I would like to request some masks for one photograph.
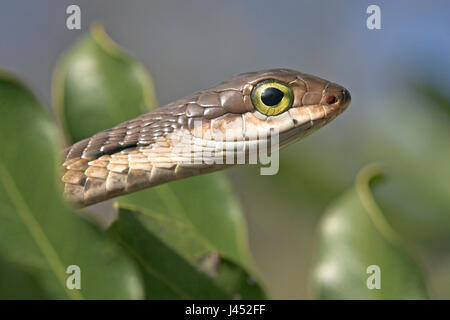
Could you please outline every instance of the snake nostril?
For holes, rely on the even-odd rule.
[[[338,100],[336,96],[332,95],[331,95],[327,97],[326,98],[326,103],[330,105],[336,103]]]

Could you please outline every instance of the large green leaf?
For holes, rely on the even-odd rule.
[[[144,112],[151,111],[155,106],[155,100],[150,78],[138,63],[129,57],[123,58],[123,53],[98,27],[94,27],[89,35],[85,36],[67,52],[60,65],[54,84],[55,109],[64,111],[58,113],[68,132],[68,136],[77,140],[88,136],[95,132],[128,120]],[[163,185],[117,199],[122,203],[157,211],[190,223],[222,253],[252,269],[249,246],[247,240],[246,224],[240,207],[225,176],[221,172]],[[135,77],[136,69],[139,69],[139,77]],[[110,102],[120,100],[120,104]],[[86,118],[91,122],[86,126]]]
[[[318,260],[314,270],[314,278],[313,283],[316,296],[322,299],[420,299],[427,298],[427,292],[422,274],[417,264],[411,256],[407,247],[396,233],[392,230],[372,196],[369,186],[369,182],[382,174],[377,167],[372,165],[365,168],[358,175],[355,186],[336,201],[329,209],[325,215],[319,230]],[[371,284],[376,284],[375,276],[379,276],[380,288],[368,289],[367,280]],[[374,270],[379,267],[379,274]]]
[[[0,300],[9,299],[47,299],[49,297],[45,291],[40,285],[36,270],[31,267],[26,265],[25,266],[0,259]]]
[[[76,43],[64,56],[56,67],[53,85],[53,102],[60,121],[65,130],[68,141],[73,143],[88,137],[100,131],[111,127],[123,121],[136,117],[157,105],[153,84],[144,67],[122,50],[106,35],[101,26],[93,26],[91,31]]]
[[[0,256],[3,262],[1,278],[14,278],[23,269],[25,275],[22,282],[23,288],[35,288],[36,295],[25,291],[21,297],[35,296],[64,299],[69,298],[79,299],[86,298],[104,299],[125,298],[141,298],[143,290],[140,281],[140,274],[136,266],[122,251],[117,245],[88,222],[84,221],[64,204],[57,166],[58,159],[56,149],[58,132],[47,114],[28,90],[19,82],[10,76],[1,73],[0,78],[0,164]],[[81,270],[81,290],[69,290],[66,286],[67,277],[66,270],[69,265],[78,265]],[[0,293],[2,297],[17,297],[17,291],[12,290]],[[8,274],[15,264],[21,267],[14,273]]]
[[[217,249],[204,238],[188,223],[184,223],[165,214],[158,213],[154,211],[118,204],[119,214],[119,219],[107,230],[126,250],[138,263],[141,268],[146,286],[146,296],[150,299],[229,299],[233,298],[252,299],[260,299],[265,298],[263,291],[250,276],[246,271],[225,256],[218,253]]]
[[[220,173],[211,174],[178,181],[147,190],[141,191],[121,198],[117,201],[122,204],[134,205],[164,213],[171,217],[193,225],[203,237],[207,239],[222,253],[252,269],[252,264],[247,239],[246,223],[240,206],[224,174]]]

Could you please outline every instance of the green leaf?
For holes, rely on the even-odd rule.
[[[57,112],[69,135],[77,140],[152,110],[156,104],[151,79],[141,65],[128,56],[124,58],[122,52],[104,33],[100,27],[94,27],[89,35],[87,35],[68,52],[56,74],[54,85],[55,108],[64,112]],[[241,209],[224,174],[217,173],[176,182],[145,190],[117,199],[120,203],[157,211],[190,223],[196,227],[198,232],[214,245],[219,251],[249,268],[253,268],[247,237],[246,223]],[[130,71],[138,69],[141,81],[129,81]],[[109,103],[120,100],[120,104]],[[148,99],[152,103],[145,103]],[[84,63],[89,60],[93,63]],[[144,99],[145,95],[151,98]]]
[[[121,49],[108,37],[101,26],[94,26],[86,36],[79,40],[63,57],[55,69],[53,85],[53,99],[54,107],[61,124],[65,130],[68,141],[73,143],[88,137],[100,131],[111,127],[125,120],[134,118],[157,106],[153,83],[144,67]]]
[[[247,239],[246,223],[240,206],[224,174],[219,172],[212,174],[195,177],[170,183],[122,197],[118,200],[119,204],[131,205],[149,209],[164,213],[171,217],[193,225],[199,233],[209,241],[222,253],[241,263],[249,268],[253,267]]]
[[[0,258],[0,300],[11,299],[48,299],[49,297],[40,285],[36,275],[36,270],[34,270],[28,266],[24,266],[6,261]]]
[[[140,274],[134,263],[124,255],[120,248],[94,226],[78,217],[63,201],[58,169],[56,151],[58,132],[47,114],[27,88],[9,75],[0,74],[0,173],[0,257],[8,263],[5,270],[12,264],[19,265],[26,269],[29,274],[47,298],[74,299],[92,298],[96,299],[141,298],[143,289],[140,283]],[[81,290],[69,290],[66,286],[66,281],[69,275],[65,271],[69,265],[78,265],[81,269]],[[18,293],[13,291],[0,293],[4,297],[14,297]],[[29,293],[25,291],[21,297],[27,297]]]
[[[148,299],[230,299],[234,298],[251,299],[261,299],[265,298],[263,291],[250,277],[246,271],[225,256],[219,254],[217,250],[190,225],[160,213],[150,210],[117,204],[119,212],[119,218],[107,231],[138,263],[142,271],[146,288],[146,295]]]
[[[376,166],[372,165],[362,170],[358,175],[355,186],[342,196],[330,207],[325,215],[320,227],[318,257],[313,276],[313,282],[315,294],[319,299],[423,299],[428,297],[423,276],[417,264],[411,256],[406,246],[398,235],[392,230],[372,196],[369,186],[370,181],[381,176],[381,172]],[[368,266],[379,266],[380,289],[369,289],[367,283],[376,284],[375,278],[379,275]]]
[[[450,244],[450,168],[448,159],[450,158],[450,128],[448,118],[439,113],[435,112],[428,99],[417,99],[417,102],[406,104],[401,99],[393,101],[380,101],[379,105],[393,105],[398,106],[387,111],[387,116],[382,118],[384,123],[366,127],[367,136],[360,139],[364,142],[357,148],[366,160],[373,159],[386,165],[389,169],[390,181],[374,191],[392,225],[407,238],[422,245],[434,246],[441,249],[443,243]],[[405,112],[408,112],[408,117],[404,119]],[[384,129],[380,130],[381,125]]]

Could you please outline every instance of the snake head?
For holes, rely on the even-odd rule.
[[[228,141],[251,141],[275,131],[280,135],[279,145],[284,146],[291,142],[302,138],[320,128],[332,120],[347,108],[351,100],[350,93],[344,87],[318,77],[287,69],[273,69],[263,71],[240,74],[211,88],[198,93],[191,98],[192,103],[187,105],[186,113],[188,117],[197,116],[201,113],[203,125],[194,130],[194,135],[198,137],[213,136],[219,135]]]

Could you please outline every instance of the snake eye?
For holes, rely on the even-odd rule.
[[[252,102],[255,108],[260,112],[268,116],[277,115],[283,112],[289,108],[292,104],[293,100],[293,96],[292,91],[288,86],[282,83],[272,80],[267,80],[259,83],[253,90],[251,96]]]

